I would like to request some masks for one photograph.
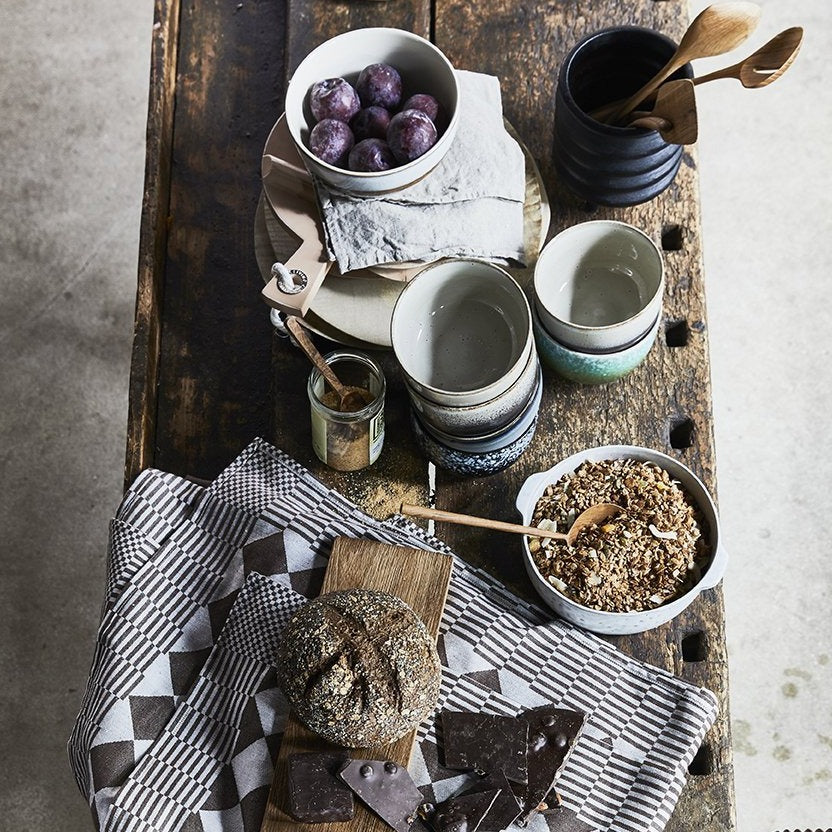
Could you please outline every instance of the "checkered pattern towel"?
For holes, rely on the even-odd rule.
[[[377,522],[266,442],[257,439],[208,489],[156,470],[145,471],[128,491],[111,525],[106,598],[86,694],[68,746],[73,772],[100,828],[108,832],[259,831],[287,711],[271,662],[287,619],[307,600],[319,593],[331,544],[339,534],[448,552],[446,547],[400,516]],[[443,671],[439,708],[509,714],[547,703],[587,712],[588,723],[557,783],[563,803],[599,830],[642,832],[664,828],[685,782],[686,770],[718,710],[713,694],[622,655],[609,645],[514,597],[492,578],[456,559],[438,644]],[[421,726],[410,772],[429,800],[440,800],[457,790],[466,778],[439,765],[440,723],[434,716]],[[537,816],[534,827],[546,832],[546,818]]]

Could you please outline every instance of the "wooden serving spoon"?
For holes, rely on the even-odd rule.
[[[761,12],[760,7],[750,2],[726,2],[712,5],[703,10],[692,22],[682,38],[676,51],[663,68],[649,81],[604,120],[610,123],[615,123],[621,120],[649,96],[672,74],[691,60],[719,55],[731,50],[747,39],[758,23]]]
[[[686,79],[680,79],[666,83],[659,87],[654,108],[648,113],[639,114],[628,126],[658,130],[664,140],[672,144],[691,144],[696,141],[698,134],[698,123],[693,81]]]
[[[462,514],[402,503],[400,507],[400,513],[410,516],[442,521],[451,523],[552,539],[564,542],[569,546],[573,546],[581,531],[589,525],[602,523],[626,509],[616,504],[601,503],[591,506],[579,514],[567,532],[565,533]]]
[[[729,67],[695,78],[693,84],[698,85],[709,81],[726,78],[734,78],[739,80],[745,88],[754,89],[766,86],[778,79],[792,64],[800,49],[803,37],[803,27],[792,27],[781,32],[746,58]]]
[[[303,351],[329,384],[339,397],[339,410],[346,413],[355,412],[366,407],[367,402],[357,389],[348,387],[342,384],[335,374],[331,367],[314,345],[300,321],[297,317],[287,316],[285,325]]]

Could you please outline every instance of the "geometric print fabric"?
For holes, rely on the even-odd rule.
[[[307,599],[319,593],[332,540],[342,535],[449,552],[446,546],[400,516],[380,523],[313,478],[304,468],[262,440],[256,440],[207,489],[160,471],[143,471],[126,495],[113,522],[109,543],[106,600],[87,689],[69,745],[70,759],[78,784],[102,830],[243,831],[259,829],[287,711],[271,663],[285,622]],[[625,656],[604,642],[513,596],[498,582],[454,557],[454,570],[437,644],[444,669],[437,713],[443,708],[511,715],[531,706],[550,704],[586,711],[589,720],[557,783],[561,798],[583,821],[602,830],[656,832],[663,829],[684,786],[687,768],[717,713],[713,694]],[[440,800],[459,789],[465,778],[441,766],[441,723],[435,714],[420,727],[410,772],[428,800]],[[531,826],[532,832],[547,828],[539,814]]]

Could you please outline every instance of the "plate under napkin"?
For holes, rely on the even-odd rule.
[[[493,76],[459,70],[460,98],[460,118],[457,135],[444,158],[424,179],[406,188],[384,196],[362,197],[341,193],[316,178],[315,183],[320,204],[329,255],[343,272],[384,263],[403,261],[431,261],[448,256],[476,257],[508,265],[524,264],[523,229],[523,206],[525,194],[524,158],[522,150],[504,128],[499,81]]]

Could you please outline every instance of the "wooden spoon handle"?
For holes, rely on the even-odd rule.
[[[495,520],[402,503],[399,511],[405,515],[448,522],[455,524],[489,529],[566,541],[567,535],[563,533]]]
[[[342,400],[348,392],[339,380],[332,369],[314,345],[298,318],[290,315],[286,319],[285,325],[309,359],[321,373]]]

